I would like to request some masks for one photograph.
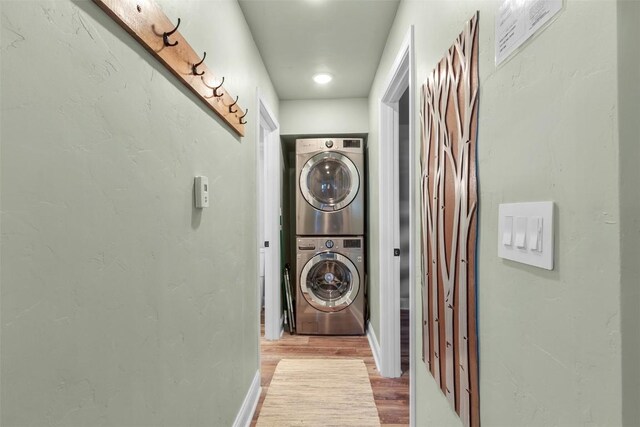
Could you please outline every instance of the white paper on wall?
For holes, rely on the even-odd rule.
[[[512,53],[562,9],[562,0],[504,0],[501,5],[496,16],[495,27],[495,60],[496,66],[505,61]]]

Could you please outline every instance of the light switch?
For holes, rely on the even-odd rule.
[[[526,243],[527,217],[516,217],[515,226],[515,243],[516,247],[520,249],[524,249]]]
[[[554,238],[553,234],[554,226],[554,202],[529,202],[525,203],[511,203],[499,205],[498,244],[498,257],[550,270],[553,270],[554,254]]]
[[[502,235],[502,244],[507,246],[511,246],[512,245],[513,223],[513,216],[506,216],[504,219]]]
[[[529,248],[531,251],[540,252],[542,251],[542,239],[543,225],[543,221],[542,217],[529,217],[528,232],[528,236]]]

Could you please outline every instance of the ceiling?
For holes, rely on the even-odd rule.
[[[400,0],[239,0],[240,6],[280,99],[285,100],[367,97]],[[318,72],[327,72],[333,75],[333,81],[325,85],[318,85],[311,78]]]

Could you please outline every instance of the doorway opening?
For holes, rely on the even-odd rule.
[[[256,160],[257,225],[258,271],[258,292],[259,332],[264,327],[264,338],[270,340],[276,340],[280,338],[282,331],[280,273],[281,275],[280,236],[280,216],[282,203],[281,192],[281,167],[279,127],[277,122],[258,91],[257,99],[260,116],[257,129]]]
[[[410,131],[409,122],[409,91],[408,86],[399,101],[398,110],[399,114],[398,139],[398,182],[399,197],[398,203],[399,225],[400,273],[400,356],[402,373],[408,372],[410,363],[409,358],[409,344],[410,338],[409,334],[410,324],[410,279],[410,226],[410,198],[409,187],[410,173],[409,154],[410,150],[409,135]]]
[[[403,372],[409,371],[410,419],[415,419],[415,343],[416,245],[415,148],[414,138],[415,128],[415,102],[413,26],[411,26],[390,71],[380,104],[379,161],[379,265],[380,317],[379,370],[383,376],[392,378],[401,376]]]

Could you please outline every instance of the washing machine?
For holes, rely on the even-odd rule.
[[[298,182],[298,189],[296,193],[296,234],[303,236],[324,235],[328,236],[347,235],[364,235],[364,148],[362,139],[346,138],[321,138],[317,139],[296,139],[296,174]]]
[[[365,288],[364,241],[362,237],[319,236],[315,237],[297,237],[297,281],[296,324],[297,332],[301,334],[336,335],[362,335],[365,331]]]

